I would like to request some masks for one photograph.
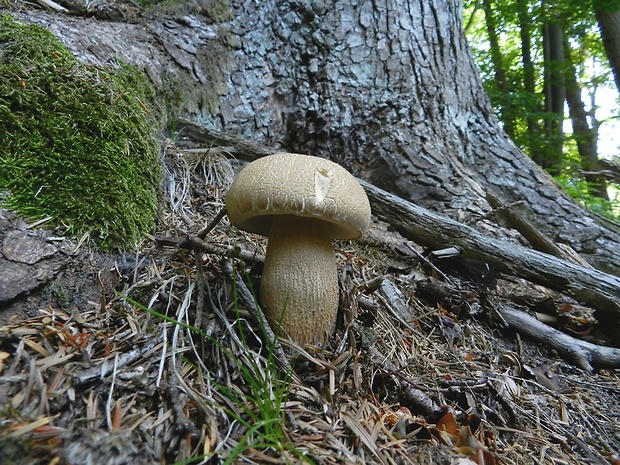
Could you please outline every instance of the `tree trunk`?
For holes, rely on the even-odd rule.
[[[535,74],[535,67],[531,55],[531,30],[532,26],[527,1],[516,2],[517,13],[519,20],[523,74],[524,89],[528,97],[526,102],[527,108],[527,142],[530,156],[537,164],[542,165],[543,153],[542,141],[540,136],[541,132],[538,115],[541,111],[539,100],[535,86],[536,81]]]
[[[486,218],[491,209],[485,198],[488,190],[505,203],[522,201],[524,215],[556,241],[568,243],[593,263],[611,272],[620,272],[618,233],[600,224],[563,193],[502,131],[489,103],[462,30],[459,0],[426,0],[405,4],[402,0],[327,3],[265,0],[260,2],[232,1],[230,16],[217,23],[200,16],[177,15],[177,19],[150,17],[147,25],[110,23],[34,12],[26,17],[47,26],[81,57],[95,63],[105,63],[116,57],[145,67],[158,85],[175,84],[169,88],[185,99],[185,112],[208,126],[267,145],[327,157],[348,168],[357,175],[397,195],[487,231],[498,229]]]
[[[590,127],[581,94],[581,88],[577,80],[575,66],[572,60],[572,56],[570,44],[565,40],[565,53],[567,61],[566,76],[566,98],[569,110],[570,117],[573,129],[573,133],[581,160],[582,168],[586,172],[585,177],[589,184],[588,188],[592,194],[602,199],[609,200],[607,192],[607,185],[604,179],[591,173],[600,170],[598,160],[596,127]]]
[[[496,20],[491,0],[483,0],[483,7],[488,38],[491,58],[495,73],[495,80],[497,84],[497,88],[501,95],[503,101],[501,118],[504,129],[511,138],[514,138],[515,129],[514,112],[512,107],[510,91],[506,77],[506,73],[504,68],[502,54],[499,42],[496,25]]]
[[[545,74],[544,82],[546,119],[545,126],[547,140],[542,162],[542,166],[555,176],[560,175],[563,157],[563,132],[565,93],[563,36],[562,27],[549,18],[543,27],[544,60]]]
[[[602,0],[598,0],[594,2],[595,12],[602,40],[608,59],[614,75],[616,86],[620,94],[620,8],[616,7],[605,7],[604,3],[609,3]]]

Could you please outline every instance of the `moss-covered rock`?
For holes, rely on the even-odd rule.
[[[47,30],[35,25],[19,23],[8,15],[2,15],[0,22],[0,205],[33,219],[51,217],[56,225],[66,225],[73,234],[90,232],[93,239],[103,247],[129,247],[135,245],[145,233],[153,228],[157,210],[157,199],[161,173],[159,140],[154,109],[155,95],[151,84],[141,71],[123,65],[116,69],[103,69],[82,64]]]

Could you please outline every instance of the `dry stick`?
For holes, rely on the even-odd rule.
[[[197,329],[201,330],[203,311],[204,311],[205,295],[205,279],[202,261],[202,252],[199,246],[193,248],[196,267],[197,280],[197,290],[198,292],[196,302],[196,311],[194,325]]]
[[[279,152],[272,148],[253,143],[241,138],[208,128],[183,118],[179,119],[178,132],[181,139],[188,138],[193,141],[214,144],[220,144],[224,146],[230,146],[230,152],[238,158],[250,161],[271,154]]]
[[[431,273],[434,273],[441,277],[445,282],[451,282],[450,278],[444,273],[427,258],[423,255],[418,252],[412,247],[409,244],[405,243],[405,247],[406,247],[422,262],[431,270]]]
[[[259,262],[264,261],[264,256],[231,246],[216,245],[205,241],[196,236],[181,238],[158,236],[155,239],[158,245],[163,246],[172,246],[191,250],[198,247],[206,252],[213,254],[230,258],[239,258],[247,262]]]
[[[223,219],[227,212],[225,207],[220,209],[220,210],[204,229],[200,231],[197,235],[198,239],[204,240],[208,233],[215,228],[216,225]]]
[[[535,249],[546,253],[569,261],[573,261],[569,255],[553,241],[544,234],[527,220],[513,210],[510,206],[505,204],[492,194],[487,191],[486,198],[490,205],[495,209],[494,212],[498,217],[506,221],[509,226],[517,230],[531,245]]]
[[[541,322],[534,317],[524,312],[502,304],[497,304],[497,308],[502,316],[511,327],[525,333],[536,341],[550,345],[559,352],[573,359],[580,368],[589,371],[593,370],[592,364],[620,367],[620,349],[602,346],[574,338]]]
[[[495,209],[494,214],[499,218],[503,219],[511,227],[518,231],[530,244],[535,249],[548,254],[573,263],[587,267],[592,268],[590,264],[572,248],[565,244],[557,244],[543,233],[525,218],[517,213],[510,205],[506,205],[493,195],[487,192],[486,198],[490,205]]]

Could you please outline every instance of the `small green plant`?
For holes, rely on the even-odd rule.
[[[222,387],[227,396],[237,405],[244,414],[245,418],[233,411],[229,412],[247,428],[244,437],[232,451],[224,463],[228,464],[249,448],[270,449],[280,454],[284,449],[295,452],[287,443],[286,434],[283,428],[284,414],[282,407],[286,402],[288,398],[290,383],[290,373],[282,373],[277,365],[274,352],[275,341],[270,341],[265,327],[260,323],[259,327],[263,341],[268,341],[264,365],[250,355],[248,364],[238,363],[237,365],[250,389],[250,394],[241,394],[235,390]],[[237,322],[239,336],[244,346],[249,347],[241,325],[242,319],[238,317]],[[233,295],[237,317],[239,314],[238,299],[236,293],[236,286],[233,286]]]
[[[215,383],[215,387],[235,408],[224,406],[227,416],[245,427],[244,434],[230,450],[221,451],[224,465],[233,463],[247,451],[253,449],[272,452],[277,455],[287,452],[308,463],[313,463],[293,446],[287,437],[284,427],[284,408],[290,392],[291,373],[283,372],[277,363],[275,352],[275,341],[270,340],[265,327],[259,324],[260,338],[264,345],[263,349],[257,352],[251,348],[243,327],[244,319],[240,317],[235,284],[233,290],[234,307],[237,315],[236,322],[236,336],[245,350],[238,357],[218,340],[208,335],[204,331],[148,308],[124,296],[127,301],[154,316],[184,328],[216,345],[236,366],[242,376],[244,390],[238,386],[226,386]],[[195,457],[183,463],[192,463],[199,458]]]
[[[39,26],[17,22],[9,15],[0,15],[0,176],[0,204],[32,219],[51,217],[53,225],[64,225],[73,234],[89,233],[98,244],[106,248],[114,246],[132,247],[153,227],[158,206],[157,199],[161,173],[154,90],[147,77],[139,70],[122,65],[116,70],[82,65],[50,32]]]

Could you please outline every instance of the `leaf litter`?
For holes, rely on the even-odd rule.
[[[336,243],[341,285],[341,313],[337,331],[325,349],[296,347],[289,341],[278,341],[265,323],[253,295],[265,250],[265,239],[233,229],[222,214],[226,190],[238,162],[222,147],[185,150],[170,142],[166,148],[165,198],[157,235],[144,242],[129,273],[120,271],[116,295],[74,310],[56,306],[40,308],[34,317],[11,322],[0,329],[0,462],[10,464],[195,464],[236,463],[397,464],[420,463],[484,465],[538,463],[543,464],[620,463],[620,386],[617,370],[581,371],[543,347],[501,330],[477,296],[479,289],[465,278],[430,268],[417,245],[389,232],[379,223],[357,243]],[[432,285],[448,281],[453,291],[449,299],[433,298]]]

